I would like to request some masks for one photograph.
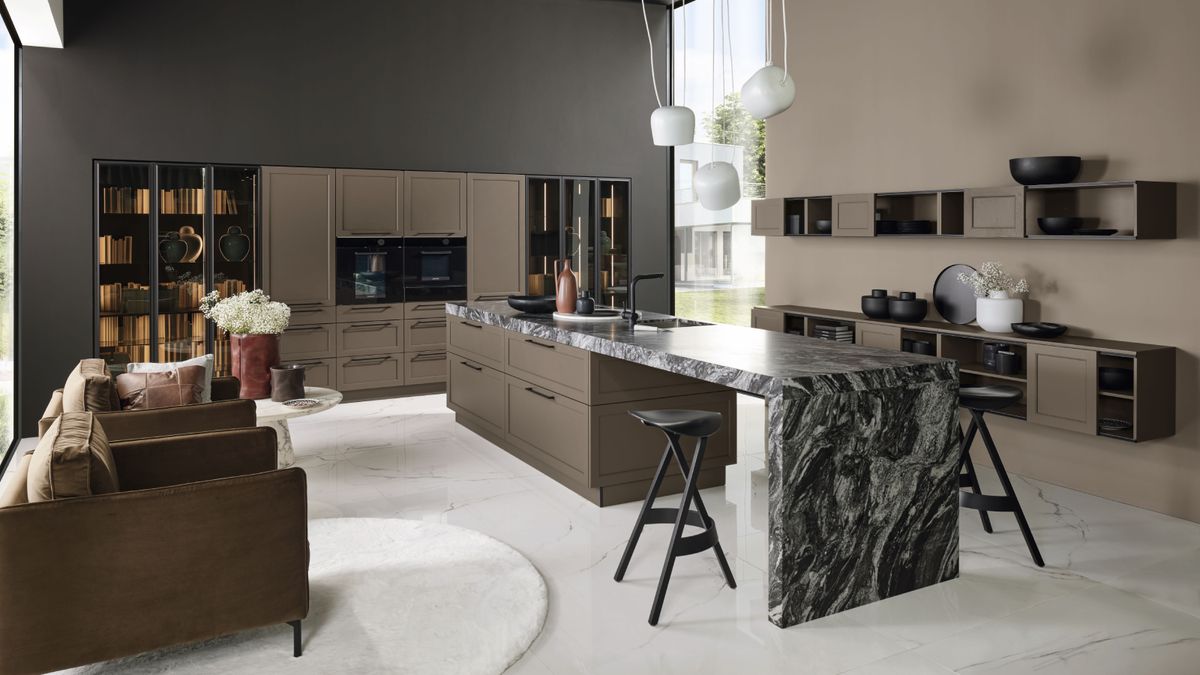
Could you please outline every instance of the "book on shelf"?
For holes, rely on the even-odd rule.
[[[121,187],[103,187],[101,191],[101,212],[107,214],[149,214],[150,208],[149,201],[149,188]]]
[[[131,235],[119,238],[111,235],[104,235],[99,238],[98,250],[99,264],[128,264],[134,262],[134,239]]]

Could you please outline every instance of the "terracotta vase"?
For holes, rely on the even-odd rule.
[[[240,383],[239,397],[243,399],[261,399],[271,397],[271,368],[280,364],[279,347],[280,336],[276,334],[230,334],[230,342],[232,375],[238,378]]]
[[[557,276],[556,285],[556,308],[559,313],[566,314],[575,313],[578,294],[577,280],[571,266],[571,261],[568,257],[562,261],[562,267]]]

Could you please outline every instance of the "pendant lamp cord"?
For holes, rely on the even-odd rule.
[[[773,8],[774,0],[766,0],[766,5],[765,20],[766,24],[765,55],[765,61],[766,65],[773,65]]]
[[[788,79],[788,31],[786,9],[786,0],[781,0],[783,28],[783,46],[784,74],[780,81],[782,85]]]
[[[648,41],[650,58],[650,68],[654,93],[658,106],[662,108],[662,103],[657,85],[656,76],[656,71],[654,61],[654,48],[645,5],[645,0],[641,0],[641,7]]]

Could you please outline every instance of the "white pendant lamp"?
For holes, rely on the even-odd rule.
[[[743,86],[741,90],[741,97],[745,108],[754,118],[762,120],[776,115],[790,108],[795,98],[795,84],[787,70],[787,39],[786,0],[781,0],[783,13],[784,55],[785,68],[773,65],[772,48],[773,17],[771,7],[773,0],[768,0],[767,23],[767,62],[765,66],[754,73]]]
[[[655,96],[659,107],[651,113],[651,128],[653,143],[657,146],[677,146],[690,144],[694,141],[695,117],[693,111],[685,106],[669,105],[663,107],[657,85],[654,61],[654,49],[645,6],[645,0],[641,0],[643,17],[650,50],[650,68]],[[686,15],[684,16],[684,47],[686,51]]]
[[[712,160],[699,168],[693,178],[693,188],[703,208],[714,211],[728,209],[735,205],[741,197],[741,185],[737,171],[731,163],[715,160],[715,145],[714,143]],[[718,0],[714,5],[714,14],[720,7],[722,27],[722,46],[721,55],[722,81],[721,94],[724,101],[725,89],[725,49],[728,32],[728,0]],[[717,20],[714,15],[713,27],[713,52],[716,53],[716,32]],[[714,96],[713,109],[716,110],[716,83],[714,74],[712,91]],[[731,43],[729,49],[732,54]]]

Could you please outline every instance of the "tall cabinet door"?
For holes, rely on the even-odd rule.
[[[403,235],[402,226],[404,198],[404,172],[398,171],[336,169],[336,220],[338,236],[375,236],[396,237]]]
[[[264,273],[267,291],[276,300],[298,306],[335,305],[334,279],[335,275],[334,233],[335,225],[335,171],[331,169],[280,167],[263,167]]]
[[[468,286],[468,299],[473,300],[503,299],[507,296],[523,294],[525,277],[525,239],[523,230],[526,204],[525,177],[518,175],[484,174],[469,174],[467,183]]]
[[[1031,344],[1027,347],[1028,369],[1027,418],[1031,422],[1083,433],[1096,434],[1097,410],[1097,363],[1095,351]]]
[[[409,172],[404,174],[404,236],[460,237],[466,235],[467,205],[467,176],[463,173],[431,172]]]

